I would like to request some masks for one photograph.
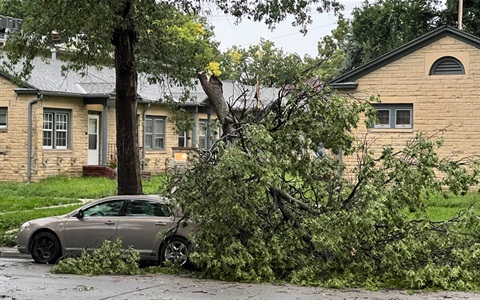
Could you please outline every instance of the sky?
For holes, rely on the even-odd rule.
[[[243,20],[239,25],[235,25],[235,19],[231,16],[220,14],[213,14],[207,17],[207,21],[214,27],[215,39],[220,42],[220,50],[224,51],[235,45],[247,48],[251,45],[258,44],[261,38],[275,42],[276,48],[281,48],[284,52],[291,53],[296,53],[302,56],[307,54],[313,57],[317,55],[317,43],[324,36],[329,34],[336,26],[337,18],[332,12],[321,14],[316,12],[312,14],[313,23],[308,26],[308,32],[305,36],[299,32],[299,28],[291,26],[292,18],[281,23],[272,31],[264,24],[247,20]],[[360,7],[363,0],[339,0],[344,6],[343,14],[348,18],[355,7]]]

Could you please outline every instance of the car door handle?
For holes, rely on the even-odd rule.
[[[156,223],[154,224],[156,225],[161,226],[165,226],[168,224],[165,222],[158,222]]]
[[[105,224],[106,225],[115,225],[115,222],[108,220],[110,221],[106,221]]]

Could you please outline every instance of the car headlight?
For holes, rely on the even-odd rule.
[[[23,231],[29,227],[31,225],[30,222],[27,222],[23,223],[21,227],[21,231]]]

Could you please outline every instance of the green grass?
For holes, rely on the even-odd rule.
[[[0,211],[1,213],[21,211],[26,210],[30,210],[44,207],[71,204],[79,204],[81,203],[78,199],[74,198],[61,198],[45,197],[41,197],[33,196],[35,197],[15,196],[10,195],[6,196],[1,195],[0,198]]]
[[[79,199],[95,199],[115,195],[117,190],[117,184],[116,180],[96,177],[85,177],[69,178],[65,176],[56,176],[40,182],[27,184],[23,183],[0,183],[0,245],[10,246],[15,244],[15,238],[16,232],[10,233],[8,232],[17,230],[25,222],[32,219],[65,214],[81,206]],[[160,192],[164,189],[165,183],[165,176],[152,176],[150,180],[142,182],[144,194],[155,194]]]
[[[478,213],[480,210],[480,193],[476,192],[472,192],[464,195],[449,195],[445,198],[442,194],[438,193],[432,193],[425,197],[425,203],[427,207],[427,211],[429,216],[432,221],[438,221],[447,220],[453,217],[460,212],[471,207]]]

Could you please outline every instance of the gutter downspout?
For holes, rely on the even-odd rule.
[[[142,121],[143,125],[142,126],[142,155],[141,166],[142,172],[145,168],[145,157],[146,153],[145,144],[145,131],[144,127],[145,125],[146,113],[149,108],[150,108],[151,104],[152,103],[146,103],[148,104],[144,104],[143,108]]]
[[[27,128],[28,132],[27,134],[28,138],[27,145],[27,184],[29,184],[31,180],[31,167],[32,145],[32,110],[33,104],[37,103],[43,99],[43,94],[39,93],[37,97],[37,98],[31,100],[28,104],[28,119]]]

